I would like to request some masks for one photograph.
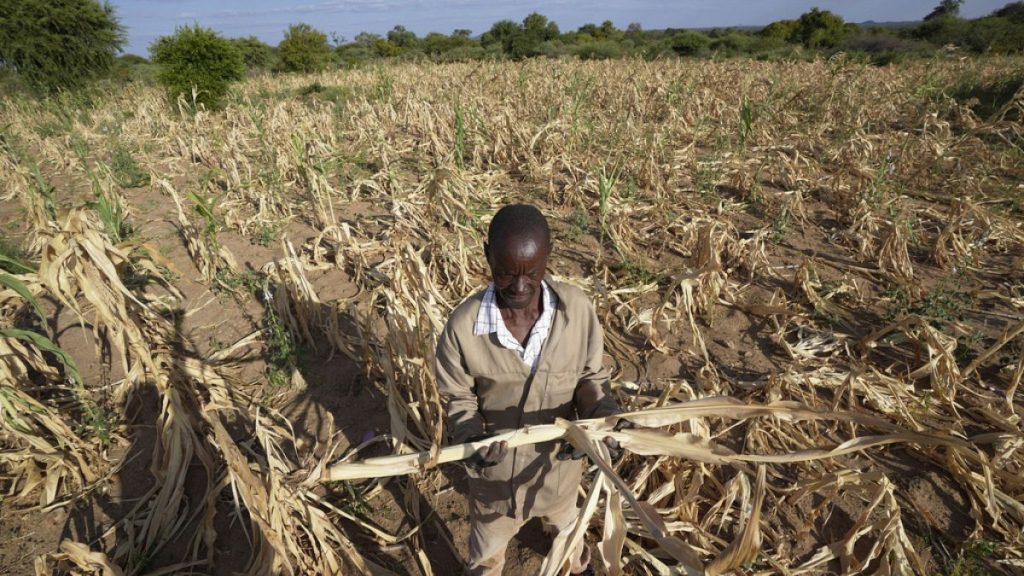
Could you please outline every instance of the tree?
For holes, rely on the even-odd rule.
[[[110,4],[100,4],[95,0],[3,0],[0,4],[0,68],[10,68],[29,85],[44,92],[75,87],[110,70],[125,41],[125,34]]]
[[[513,37],[519,33],[519,25],[513,21],[505,19],[494,23],[489,31],[484,33],[481,37],[481,42],[483,46],[501,45],[504,51],[507,52]]]
[[[387,33],[387,40],[401,50],[406,51],[416,49],[419,41],[415,33],[407,30],[403,25],[396,25],[392,30]]]
[[[780,20],[769,24],[758,33],[763,37],[780,40],[787,42],[794,41],[794,37],[797,29],[798,24],[796,20]]]
[[[279,53],[279,67],[281,71],[310,73],[324,70],[331,59],[332,51],[328,44],[326,35],[307,24],[303,23],[290,26],[278,47]]]
[[[698,56],[705,52],[711,41],[708,36],[698,31],[685,30],[675,34],[671,40],[671,47],[674,52],[681,56]]]
[[[264,43],[254,36],[230,39],[231,41],[239,51],[246,65],[250,70],[257,69],[265,69],[270,67],[273,57],[273,51],[271,47]]]
[[[960,8],[964,0],[942,0],[928,15],[924,17],[924,21],[928,21],[941,18],[955,18],[959,16]]]
[[[542,42],[552,40],[559,36],[559,30],[557,24],[553,21],[549,21],[547,17],[541,14],[535,12],[528,15],[523,21],[521,29],[532,41]]]
[[[803,14],[797,21],[791,40],[799,42],[809,48],[834,47],[841,42],[847,33],[843,19],[829,11],[824,11],[813,7],[809,12]]]
[[[1007,4],[993,13],[992,16],[1006,18],[1018,24],[1024,24],[1024,1],[1018,1]]]
[[[243,79],[245,72],[245,63],[235,45],[214,31],[196,25],[177,28],[173,35],[160,37],[150,47],[151,60],[160,67],[157,80],[166,87],[172,101],[183,95],[186,99],[213,109],[220,108],[231,82]]]

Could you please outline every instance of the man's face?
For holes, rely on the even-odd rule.
[[[501,238],[485,248],[499,305],[515,309],[523,309],[539,301],[541,282],[544,277],[550,252],[550,244],[544,239],[542,234],[523,233]]]

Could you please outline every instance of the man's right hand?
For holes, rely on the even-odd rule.
[[[508,445],[507,441],[502,441],[498,442],[494,442],[477,450],[467,461],[467,465],[478,471],[488,467],[494,466],[504,460],[508,453]]]

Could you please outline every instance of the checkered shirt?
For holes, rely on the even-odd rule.
[[[474,335],[478,336],[496,333],[498,341],[503,347],[515,351],[526,365],[531,366],[531,373],[536,371],[539,363],[541,349],[550,334],[557,296],[547,283],[542,281],[542,289],[543,309],[541,315],[533,326],[527,339],[525,347],[521,345],[506,327],[496,302],[494,284],[490,284],[484,294],[479,312],[475,321],[473,331]]]

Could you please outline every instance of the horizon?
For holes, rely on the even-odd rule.
[[[271,46],[277,46],[290,24],[306,23],[327,34],[333,41],[350,42],[360,31],[383,35],[400,24],[420,38],[431,32],[450,34],[456,29],[469,29],[475,38],[485,32],[496,22],[505,19],[520,22],[530,13],[538,12],[557,24],[562,32],[574,31],[584,24],[598,24],[609,19],[621,30],[636,21],[646,30],[758,27],[779,20],[797,18],[814,7],[833,12],[848,22],[918,22],[938,4],[938,0],[912,0],[896,3],[886,0],[780,0],[769,2],[750,0],[639,0],[627,3],[604,0],[557,0],[550,2],[531,0],[526,2],[466,0],[323,0],[284,6],[270,0],[231,0],[213,3],[196,0],[110,0],[117,16],[128,35],[123,53],[149,57],[149,45],[159,37],[172,34],[178,26],[197,24],[212,29],[226,37],[254,36]],[[963,18],[975,18],[987,15],[1007,4],[1011,0],[967,0],[961,9]]]

